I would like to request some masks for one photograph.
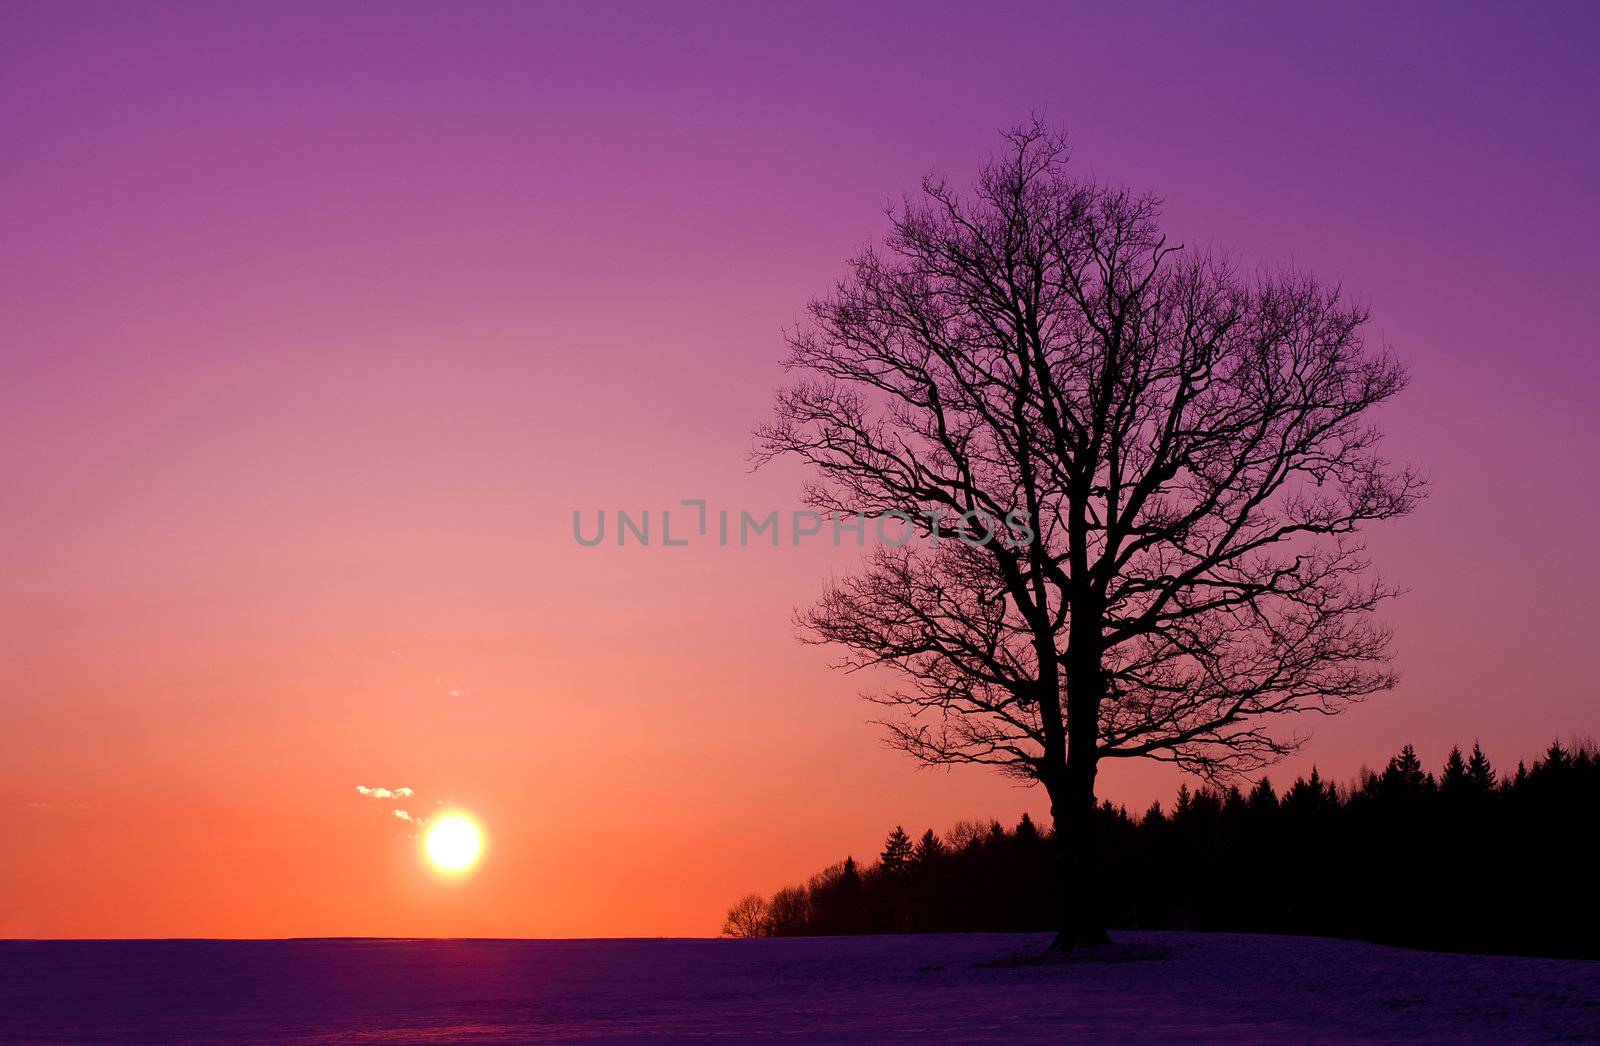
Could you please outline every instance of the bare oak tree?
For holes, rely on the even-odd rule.
[[[721,932],[723,936],[738,938],[752,938],[765,935],[767,931],[767,904],[760,894],[749,894],[739,900],[728,910]]]
[[[1054,948],[1105,942],[1093,833],[1097,766],[1103,758],[1159,758],[1213,778],[1251,772],[1292,750],[1300,740],[1271,729],[1273,717],[1302,712],[1331,713],[1392,685],[1387,634],[1371,613],[1393,591],[1373,574],[1356,534],[1363,524],[1406,514],[1423,494],[1417,475],[1384,460],[1368,412],[1403,389],[1406,374],[1391,355],[1364,343],[1365,310],[1309,276],[1290,271],[1246,275],[1218,257],[1184,251],[1161,234],[1157,199],[1073,177],[1064,139],[1036,123],[1013,130],[968,197],[930,177],[919,198],[892,209],[885,242],[855,258],[833,292],[810,303],[808,322],[790,333],[787,368],[798,377],[778,395],[774,418],[757,431],[757,461],[793,454],[816,469],[804,500],[817,511],[908,519],[916,540],[876,550],[860,573],[835,584],[801,619],[804,638],[843,647],[845,667],[889,666],[904,685],[869,697],[892,710],[885,722],[892,744],[926,764],[984,764],[1043,785],[1051,799],[1064,914]]]

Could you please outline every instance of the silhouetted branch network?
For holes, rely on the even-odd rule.
[[[1291,270],[1243,274],[1224,259],[1168,243],[1154,198],[1081,180],[1068,173],[1066,142],[1036,123],[1008,134],[1006,155],[985,168],[969,201],[938,179],[924,181],[922,198],[892,209],[887,240],[853,260],[848,277],[810,306],[810,322],[791,333],[788,366],[798,378],[779,395],[775,418],[758,432],[760,459],[793,454],[817,469],[805,500],[819,511],[904,515],[927,537],[939,525],[947,540],[879,551],[861,574],[835,585],[802,619],[805,637],[845,648],[845,666],[891,665],[908,684],[872,698],[899,713],[885,720],[892,744],[925,763],[987,763],[1046,783],[1062,774],[1072,729],[1071,665],[1083,662],[1079,688],[1092,691],[1094,757],[1155,757],[1216,778],[1256,770],[1296,746],[1261,723],[1266,716],[1305,711],[1329,713],[1391,685],[1386,633],[1369,614],[1393,589],[1371,575],[1356,529],[1410,511],[1422,491],[1417,475],[1385,461],[1366,413],[1403,389],[1406,375],[1391,355],[1365,346],[1366,311],[1339,291]],[[1028,540],[971,546],[949,539],[974,514],[1031,521]]]

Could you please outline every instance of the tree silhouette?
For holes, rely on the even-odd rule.
[[[864,879],[853,857],[847,857],[842,864],[815,877],[810,886],[810,905],[815,921],[815,932],[827,934],[865,933],[872,928],[868,922]]]
[[[1271,716],[1307,711],[1329,714],[1392,685],[1385,632],[1370,614],[1393,591],[1372,578],[1356,533],[1364,524],[1408,513],[1422,493],[1416,476],[1386,463],[1367,412],[1403,389],[1406,375],[1391,356],[1364,346],[1365,311],[1308,276],[1286,270],[1250,277],[1215,256],[1186,254],[1160,232],[1157,200],[1073,177],[1064,140],[1036,123],[1008,133],[1004,154],[984,168],[971,200],[931,177],[920,200],[895,209],[883,247],[860,254],[832,293],[811,303],[808,322],[790,334],[787,366],[797,379],[778,395],[774,419],[757,431],[757,461],[795,455],[818,472],[804,499],[821,513],[896,517],[921,540],[877,548],[859,574],[834,584],[801,620],[804,638],[844,648],[844,667],[890,666],[904,685],[868,696],[891,709],[884,723],[893,744],[924,763],[980,763],[1043,785],[1051,801],[1060,920],[1055,949],[1106,941],[1096,859],[1096,773],[1102,758],[1160,758],[1214,778],[1257,770],[1297,744],[1268,726]]]
[[[1475,789],[1481,794],[1486,794],[1494,789],[1496,782],[1496,775],[1478,743],[1474,741],[1472,753],[1468,763],[1468,776]]]
[[[1439,786],[1442,794],[1453,797],[1459,796],[1471,788],[1467,765],[1459,746],[1453,746],[1449,754],[1440,777]]]
[[[1543,774],[1554,776],[1564,774],[1570,767],[1572,758],[1557,738],[1547,750],[1545,757],[1540,768]]]
[[[1323,782],[1317,767],[1314,764],[1307,778],[1298,779],[1285,795],[1284,806],[1309,811],[1319,811],[1338,804],[1337,793],[1333,786]]]
[[[767,917],[764,933],[775,936],[797,936],[807,933],[812,924],[813,914],[809,892],[803,887],[788,887],[780,890],[774,894],[767,907]]]
[[[1418,795],[1426,789],[1427,781],[1419,758],[1412,745],[1407,744],[1402,747],[1401,752],[1390,760],[1381,779],[1382,786],[1395,794],[1406,795]]]
[[[742,898],[729,909],[721,931],[724,936],[748,938],[766,935],[768,928],[768,907],[764,898],[758,894],[751,894]]]
[[[1035,847],[1041,840],[1040,835],[1030,816],[1025,812],[1021,817],[1014,833],[1014,838],[1019,845],[1025,848]]]
[[[906,870],[912,859],[915,848],[901,825],[896,827],[887,838],[880,860],[883,868],[892,873]]]

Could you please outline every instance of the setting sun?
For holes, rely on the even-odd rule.
[[[477,824],[462,814],[448,814],[438,819],[427,829],[425,840],[425,851],[429,861],[437,869],[447,872],[462,872],[472,867],[480,857],[483,847],[482,833]]]

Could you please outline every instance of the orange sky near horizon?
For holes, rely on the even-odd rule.
[[[67,7],[13,3],[0,12],[0,314],[5,315],[0,408],[0,702],[0,937],[598,936],[715,935],[732,900],[799,881],[843,856],[875,857],[886,832],[1045,812],[1041,795],[980,771],[922,772],[882,746],[856,680],[795,639],[791,616],[860,555],[853,547],[579,547],[572,511],[654,510],[703,497],[715,508],[790,511],[805,475],[790,465],[749,472],[750,436],[781,380],[782,330],[882,226],[882,203],[935,167],[964,182],[1003,126],[1040,106],[1068,129],[1087,171],[1164,194],[1174,235],[1343,279],[1414,373],[1414,386],[1384,416],[1394,458],[1422,463],[1435,488],[1423,510],[1373,536],[1384,575],[1412,591],[1393,607],[1401,688],[1328,722],[1274,781],[1310,767],[1343,781],[1410,740],[1434,769],[1451,743],[1478,740],[1501,766],[1595,727],[1587,646],[1592,642],[1597,381],[1593,161],[1585,36],[1543,17],[1462,16],[1442,46],[1423,15],[1222,14],[1192,25],[1166,15],[1043,12],[1027,27],[953,11],[908,55],[900,14],[829,8],[809,13],[485,5],[456,22],[436,7]],[[442,882],[392,806],[425,816],[446,803],[473,813],[490,847],[474,874]],[[1178,786],[1164,766],[1115,764],[1102,769],[1101,793],[1140,810]],[[1146,40],[1157,76],[1130,78],[1093,37]],[[399,805],[359,796],[356,785],[414,788]],[[1079,84],[1113,82],[1119,94],[1085,100]]]

